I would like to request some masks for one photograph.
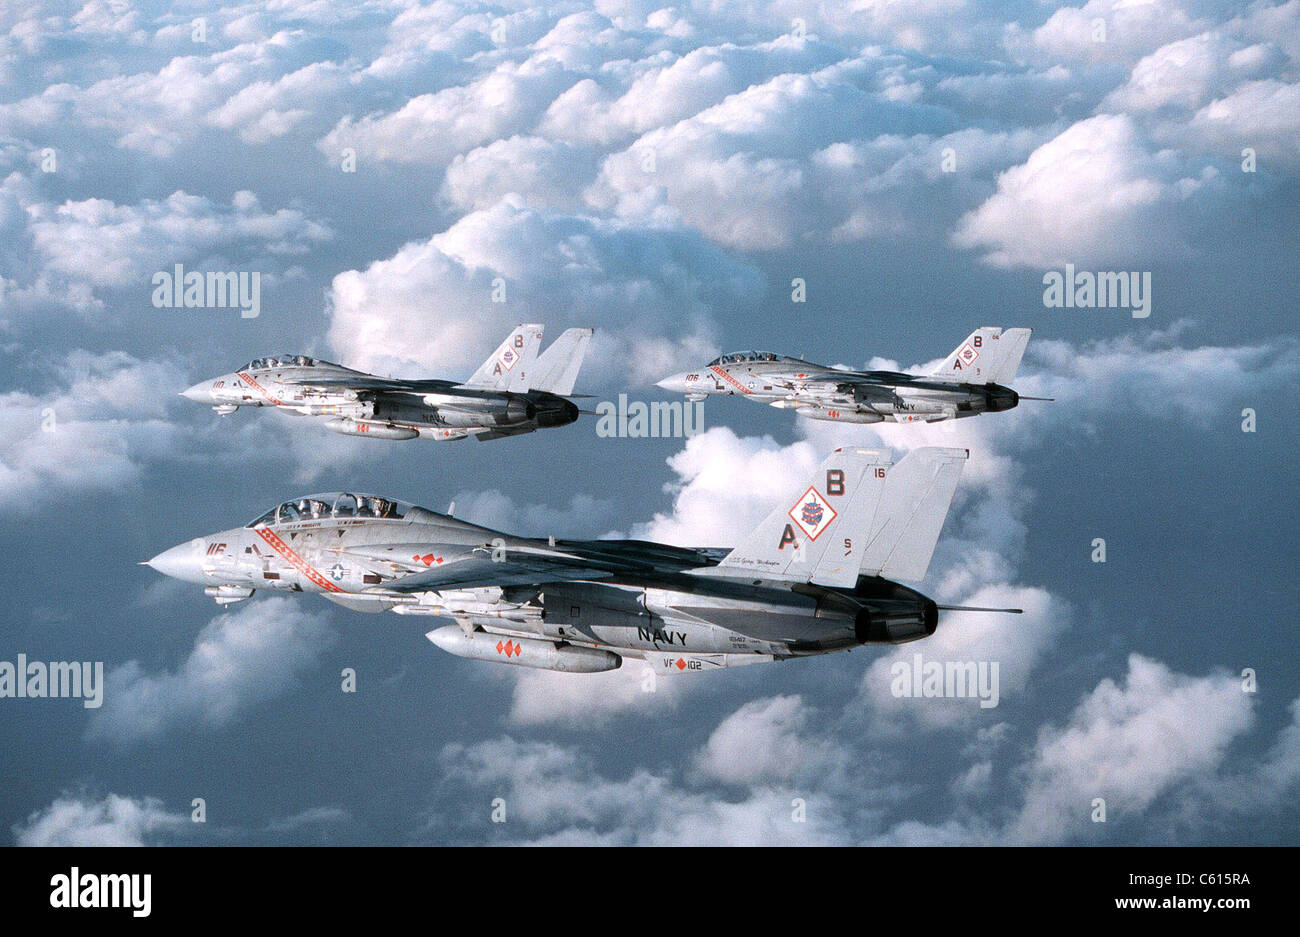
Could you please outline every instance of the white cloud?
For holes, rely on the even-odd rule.
[[[444,167],[458,154],[501,138],[529,132],[549,103],[578,79],[552,59],[539,57],[520,63],[504,61],[487,74],[470,82],[412,98],[392,113],[355,119],[347,116],[318,143],[321,151],[332,156],[348,148],[354,149],[360,160],[402,163],[430,163]]]
[[[996,266],[1058,267],[1068,262],[1082,265],[1112,261],[1131,264],[1179,249],[1176,236],[1158,232],[1168,215],[1165,209],[1195,195],[1214,178],[1214,170],[1207,167],[1190,176],[1170,153],[1149,151],[1131,118],[1121,115],[1101,115],[1078,122],[1034,151],[1025,162],[999,175],[996,194],[961,219],[953,239],[958,247],[984,249],[984,260]]]
[[[489,209],[473,212],[428,241],[407,244],[392,257],[335,277],[331,297],[330,345],[345,352],[346,364],[381,373],[403,372],[421,375],[468,376],[517,321],[532,321],[542,309],[551,338],[568,326],[594,326],[597,331],[577,386],[580,392],[617,375],[619,387],[660,379],[677,362],[704,354],[712,345],[712,302],[752,298],[761,289],[755,270],[722,254],[691,233],[530,209],[509,197]],[[492,302],[495,279],[503,280],[506,302]]]
[[[226,203],[176,190],[164,198],[121,204],[102,198],[68,200],[56,205],[41,198],[33,182],[15,171],[0,184],[0,228],[15,246],[0,261],[0,323],[8,326],[34,318],[50,303],[84,313],[93,311],[98,321],[111,321],[121,315],[100,296],[109,289],[129,289],[135,295],[131,307],[149,306],[154,289],[152,278],[158,271],[171,273],[177,263],[188,271],[208,269],[258,272],[262,290],[293,272],[291,262],[334,236],[331,228],[310,218],[299,208],[264,209],[254,192],[237,190]]]
[[[331,96],[338,88],[329,81],[302,83],[303,76],[278,85],[279,79],[309,65],[317,52],[302,30],[283,30],[268,38],[210,50],[189,40],[190,18],[175,32],[177,47],[191,54],[176,55],[155,71],[117,73],[79,85],[64,79],[50,82],[40,93],[0,106],[0,121],[17,131],[47,138],[51,134],[74,150],[68,131],[78,127],[91,134],[106,134],[115,145],[160,159],[168,158],[210,126],[235,129],[230,117],[241,111],[253,124],[250,139],[274,137],[274,107],[288,100],[290,108],[331,110]],[[228,101],[259,81],[268,83],[269,97],[254,89],[225,112]],[[257,115],[247,109],[259,97],[264,99]]]
[[[551,103],[539,130],[550,137],[589,143],[624,143],[655,128],[675,124],[718,104],[730,96],[784,74],[806,72],[832,63],[840,54],[820,42],[787,34],[768,42],[741,45],[730,43],[697,47],[677,56],[665,52],[645,59],[637,70],[626,76],[622,86],[609,89],[589,78],[577,83]]]
[[[1260,43],[1247,47],[1240,41],[1216,31],[1177,41],[1161,47],[1143,58],[1135,65],[1127,82],[1108,97],[1107,103],[1110,107],[1133,112],[1153,111],[1164,108],[1194,109],[1206,102],[1215,92],[1230,83],[1278,66],[1282,55],[1275,47]]]
[[[40,510],[66,492],[116,491],[138,482],[146,462],[177,452],[182,431],[167,420],[166,408],[173,394],[160,394],[158,389],[185,386],[175,363],[164,361],[141,361],[116,351],[97,356],[85,351],[71,351],[62,361],[47,362],[44,369],[58,380],[58,386],[43,394],[20,389],[0,394],[0,504],[10,513],[29,514]]]
[[[24,384],[25,389],[0,392],[0,513],[31,515],[65,494],[123,491],[142,483],[149,465],[202,463],[208,467],[286,461],[293,463],[295,482],[306,483],[337,467],[385,457],[385,445],[357,445],[355,440],[331,434],[318,421],[298,419],[279,413],[247,413],[224,419],[175,395],[196,379],[189,369],[173,359],[139,359],[121,352],[92,353],[75,349],[59,359],[38,359],[33,366],[42,379]]]
[[[1245,345],[1188,347],[1173,344],[1180,336],[1195,330],[1193,325],[1179,320],[1168,331],[1099,341],[1081,346],[1061,341],[1030,341],[1031,356],[1037,371],[1023,392],[1056,398],[1057,402],[1037,409],[1023,403],[1018,409],[1035,422],[1077,419],[1081,415],[1092,421],[1118,409],[1127,409],[1155,419],[1172,413],[1199,426],[1209,426],[1226,419],[1235,423],[1240,418],[1239,401],[1294,382],[1300,369],[1295,341],[1285,338]],[[1025,428],[1006,426],[1007,431]]]
[[[634,528],[631,537],[687,546],[732,546],[759,524],[777,501],[809,476],[825,457],[812,443],[802,442],[779,448],[771,438],[738,437],[729,427],[713,427],[687,440],[683,449],[667,461],[680,480],[672,486],[673,506],[670,514],[658,514],[651,520]]]
[[[339,807],[328,806],[309,807],[288,817],[274,819],[267,824],[266,831],[278,834],[293,833],[306,829],[332,826],[352,822],[352,816],[349,811]]]
[[[1287,710],[1290,720],[1279,732],[1271,745],[1256,758],[1248,756],[1229,761],[1227,767],[1234,768],[1212,779],[1198,791],[1202,798],[1200,803],[1190,805],[1199,823],[1222,822],[1222,811],[1229,810],[1239,815],[1257,814],[1261,812],[1271,812],[1288,803],[1291,792],[1300,781],[1300,698],[1292,701]]]
[[[840,225],[847,208],[841,198],[845,183],[834,161],[814,161],[812,155],[832,145],[885,135],[904,136],[950,129],[952,115],[926,105],[894,100],[889,90],[890,62],[874,52],[807,74],[782,74],[730,96],[719,103],[674,124],[649,131],[621,152],[610,155],[586,197],[594,207],[639,218],[665,204],[686,222],[719,243],[746,251],[786,247]]]
[[[1288,83],[1273,79],[1245,82],[1229,94],[1207,104],[1193,115],[1189,130],[1235,158],[1247,147],[1256,150],[1264,170],[1294,171],[1300,164],[1296,142],[1300,139],[1300,83]]]
[[[278,696],[295,686],[300,678],[337,639],[323,614],[303,610],[301,601],[284,597],[259,599],[213,619],[198,636],[190,654],[177,670],[150,674],[135,660],[113,669],[107,676],[103,707],[92,717],[88,737],[127,742],[156,738],[181,727],[221,728],[257,704]]]
[[[237,131],[240,138],[249,143],[262,143],[289,133],[306,123],[318,120],[319,108],[328,96],[342,94],[349,86],[348,66],[326,61],[314,62],[273,80],[256,81],[244,86],[211,113],[208,121],[218,128]]]
[[[162,801],[152,797],[134,798],[111,794],[99,800],[83,795],[63,794],[47,807],[31,814],[25,822],[14,826],[15,843],[20,846],[81,847],[113,847],[149,845],[183,830],[189,818],[181,814],[167,811]]]
[[[1017,616],[974,612],[943,612],[938,630],[927,640],[892,649],[872,662],[861,678],[860,693],[874,727],[884,734],[915,731],[918,727],[929,729],[965,727],[1004,718],[1007,709],[1023,705],[1023,696],[1029,688],[1041,685],[1033,673],[1067,629],[1072,612],[1069,604],[1042,588],[987,583],[962,596],[962,603],[982,607],[1022,607],[1025,614]],[[973,687],[968,687],[965,698],[926,698],[919,695],[894,697],[892,669],[897,661],[911,671],[914,655],[919,653],[925,663],[997,664],[997,706],[983,709]]]
[[[1139,817],[1160,794],[1220,768],[1228,745],[1252,726],[1250,697],[1242,693],[1239,680],[1224,673],[1198,678],[1175,673],[1159,662],[1135,654],[1130,657],[1124,683],[1104,680],[1078,705],[1065,726],[1043,728],[1028,768],[1025,804],[1005,835],[1018,843],[1055,842],[1086,836],[1102,827],[1091,822],[1094,797],[1106,801],[1107,823]]]
[[[1131,62],[1160,46],[1204,31],[1210,22],[1199,17],[1191,4],[1175,0],[1090,0],[1081,7],[1064,7],[1057,10],[1028,37],[1019,27],[1008,30],[1007,44],[1013,52],[1061,60],[1094,63]]]
[[[212,260],[214,252],[236,249],[243,253],[252,245],[271,255],[300,254],[332,236],[330,229],[309,219],[296,209],[281,209],[273,213],[265,212],[253,192],[237,191],[228,206],[215,204],[207,198],[176,192],[161,201],[146,200],[134,205],[118,205],[104,199],[89,199],[51,207],[41,202],[26,206],[31,218],[28,228],[35,252],[41,257],[46,269],[101,286],[121,286],[137,283],[142,296],[153,291],[149,280],[158,270],[170,270],[175,263],[186,263],[192,270]]]
[[[814,739],[807,734],[810,712],[800,695],[770,697],[746,703],[721,722],[695,757],[694,766],[703,776],[723,783],[753,786],[762,782],[783,782],[825,768],[825,763],[834,758],[835,749],[822,739]]]
[[[504,799],[507,823],[501,829],[515,841],[535,844],[728,845],[845,843],[833,805],[824,798],[809,794],[804,806],[805,821],[795,821],[794,793],[787,789],[761,787],[740,800],[729,800],[712,792],[675,786],[669,776],[639,769],[623,779],[609,779],[575,749],[547,742],[519,742],[507,737],[470,745],[450,744],[439,755],[445,781],[451,791],[470,787]],[[429,818],[430,833],[444,837],[445,812],[441,810]]]
[[[581,207],[581,191],[595,175],[598,155],[592,150],[535,136],[513,136],[456,156],[447,170],[442,195],[457,208],[468,211],[488,209],[509,195],[522,193],[522,199],[534,208],[546,206],[571,210]]]

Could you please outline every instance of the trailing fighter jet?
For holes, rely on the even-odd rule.
[[[1032,330],[983,327],[975,331],[929,375],[920,376],[888,371],[847,371],[770,353],[750,351],[720,356],[703,368],[670,376],[657,383],[661,388],[685,394],[689,400],[702,400],[709,395],[739,395],[780,408],[792,408],[812,419],[871,424],[889,420],[901,423],[932,422],[1012,409],[1022,400],[1047,399],[1022,397],[1006,385],[1014,378]]]
[[[289,355],[256,359],[237,371],[197,383],[180,395],[208,405],[224,417],[242,407],[272,406],[290,414],[325,417],[325,428],[344,435],[395,440],[422,438],[452,440],[472,435],[482,441],[574,423],[580,412],[570,398],[593,329],[568,329],[542,355],[538,354],[544,326],[521,323],[466,382],[381,378],[312,357]]]
[[[201,585],[221,605],[249,598],[257,590],[316,593],[351,610],[446,617],[456,622],[428,632],[429,641],[457,656],[567,672],[615,670],[626,657],[645,659],[659,673],[687,673],[826,653],[874,643],[898,644],[932,635],[942,606],[894,578],[915,581],[924,578],[968,451],[948,448],[919,448],[894,465],[885,451],[845,448],[832,452],[812,478],[777,503],[769,516],[735,549],[675,546],[636,540],[568,540],[519,538],[390,498],[346,493],[312,495],[279,504],[245,526],[196,538],[157,555],[145,564],[168,576]]]

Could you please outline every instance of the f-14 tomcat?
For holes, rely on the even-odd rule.
[[[242,407],[274,407],[292,414],[325,418],[326,428],[344,435],[394,440],[421,438],[452,441],[472,435],[483,441],[574,423],[580,414],[576,405],[569,399],[592,333],[591,329],[568,329],[542,354],[538,354],[543,332],[541,324],[520,324],[467,381],[390,379],[379,377],[299,354],[260,358],[231,373],[197,383],[180,394],[186,398],[210,405],[223,417]]]
[[[247,599],[257,590],[315,593],[355,611],[444,616],[455,621],[426,634],[438,647],[462,657],[568,672],[615,670],[627,657],[644,659],[658,672],[685,673],[827,653],[866,644],[908,642],[934,633],[942,605],[893,579],[923,579],[968,452],[962,449],[930,448],[916,450],[894,465],[884,450],[834,450],[811,479],[778,503],[769,516],[735,549],[675,546],[635,540],[559,540],[516,537],[390,498],[346,493],[307,496],[279,504],[247,525],[190,540],[146,562],[162,574],[203,586],[220,605]]]
[[[933,422],[1013,409],[1021,399],[1044,399],[1023,397],[1007,386],[1015,375],[1029,340],[1031,329],[982,327],[976,330],[928,375],[912,375],[898,372],[843,370],[766,352],[753,351],[724,355],[696,370],[672,375],[657,383],[659,387],[685,394],[689,400],[701,400],[710,395],[739,395],[780,408],[792,408],[812,419],[857,423],[876,423],[888,420],[902,423]]]

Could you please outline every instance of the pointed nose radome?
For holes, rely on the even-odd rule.
[[[672,392],[683,393],[688,393],[688,387],[685,374],[682,373],[669,376],[657,382],[656,386]]]
[[[211,396],[209,382],[200,382],[179,393],[179,395],[196,402],[207,403],[211,401]]]
[[[194,540],[166,550],[146,562],[154,570],[168,577],[184,581],[201,584],[207,581],[202,571],[203,540]]]

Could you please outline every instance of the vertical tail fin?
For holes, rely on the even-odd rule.
[[[1006,385],[1013,381],[1027,346],[1032,330],[1028,328],[1011,328],[1004,331],[998,343],[1000,347],[1000,358],[995,364],[990,378],[991,382]]]
[[[529,388],[543,333],[543,324],[519,324],[493,353],[462,386],[503,391],[522,392]]]
[[[862,574],[916,581],[924,578],[952,500],[961,470],[968,456],[968,450],[932,447],[919,449],[908,454],[889,471],[877,511],[871,522],[860,566]]]
[[[563,396],[572,394],[578,373],[594,330],[590,328],[572,328],[567,330],[538,357],[534,366],[530,388]]]
[[[829,586],[852,587],[856,582],[867,544],[867,532],[884,488],[891,463],[888,451],[847,448],[831,452],[811,480],[795,492],[791,492],[741,545],[732,550],[717,566],[719,574],[807,581]]]
[[[1001,327],[981,327],[972,332],[930,375],[965,383],[982,384],[993,382],[992,374],[1001,356],[1000,347]]]

